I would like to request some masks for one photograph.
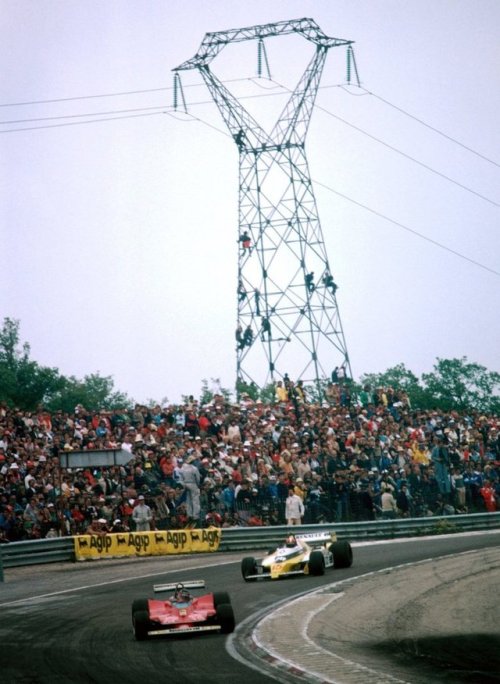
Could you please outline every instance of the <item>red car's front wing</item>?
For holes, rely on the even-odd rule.
[[[215,617],[216,613],[212,595],[207,595],[196,599],[191,603],[184,606],[174,605],[169,601],[165,602],[156,600],[149,600],[149,617],[152,624],[148,630],[148,636],[171,634],[171,635],[213,631],[221,631],[221,625],[211,622]]]

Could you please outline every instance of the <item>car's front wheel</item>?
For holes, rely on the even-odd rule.
[[[132,619],[136,612],[148,612],[148,599],[135,599],[132,604]]]
[[[233,632],[235,627],[235,619],[233,609],[230,604],[221,604],[217,606],[217,620],[221,627],[221,632],[225,634]]]
[[[139,611],[133,614],[133,619],[134,633],[136,640],[141,641],[146,639],[148,630],[149,620],[149,613],[145,611]]]
[[[309,574],[317,576],[325,574],[325,563],[323,553],[320,551],[312,551],[310,555],[309,562]]]
[[[216,609],[219,605],[224,604],[230,604],[231,602],[230,596],[229,596],[228,592],[222,591],[220,592],[214,592],[213,596],[214,606]]]
[[[251,581],[255,581],[256,578],[248,576],[256,575],[258,571],[257,568],[257,564],[255,558],[251,557],[246,557],[242,559],[241,565],[241,569],[242,575],[245,581],[249,582]]]
[[[352,548],[349,542],[342,540],[343,541],[338,541],[331,544],[329,549],[333,556],[334,568],[338,569],[351,567],[353,560],[353,555]]]

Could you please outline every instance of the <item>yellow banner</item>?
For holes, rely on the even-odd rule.
[[[109,533],[103,536],[97,535],[82,535],[74,537],[75,556],[76,560],[107,558],[127,556],[140,556],[163,555],[186,553],[211,552],[218,550],[221,536],[221,530],[217,528],[209,528],[205,529],[186,529],[167,531]]]

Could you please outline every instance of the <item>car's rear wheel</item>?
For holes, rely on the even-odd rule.
[[[230,604],[231,602],[230,596],[227,592],[221,591],[223,592],[214,592],[213,595],[214,606],[216,609],[219,605],[224,604]]]
[[[317,576],[325,574],[325,564],[323,555],[321,551],[312,551],[310,555],[309,562],[309,574]]]
[[[135,599],[132,604],[132,619],[136,612],[148,612],[148,599]]]
[[[133,614],[133,620],[134,632],[136,640],[141,641],[146,639],[148,630],[149,620],[149,613],[145,611],[139,611]]]
[[[353,560],[353,555],[352,548],[349,542],[342,540],[343,541],[338,541],[331,544],[329,549],[333,556],[334,565],[335,569],[351,567]]]
[[[221,604],[217,606],[217,620],[221,627],[221,632],[226,634],[234,631],[235,625],[235,619],[233,609],[230,604]]]
[[[255,581],[255,578],[250,578],[249,575],[256,575],[258,571],[257,570],[257,564],[255,558],[251,557],[246,557],[242,559],[241,565],[241,569],[242,575],[245,581],[249,582],[250,581]]]

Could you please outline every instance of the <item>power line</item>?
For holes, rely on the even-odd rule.
[[[38,126],[18,128],[19,129],[12,129],[5,131],[0,131],[0,134],[5,133],[11,133],[23,131],[57,128],[103,122],[126,119],[138,118],[152,116],[167,113],[166,111],[161,111],[157,112],[153,112],[140,114],[132,114],[124,116],[108,117],[97,119],[90,121],[76,121]]]
[[[393,219],[342,193],[335,190],[329,186],[314,179],[314,183],[358,206],[404,230],[413,234],[422,239],[435,245],[440,248],[485,270],[495,275],[500,276],[500,272],[497,271],[477,261],[472,259],[461,253],[413,229]]]
[[[439,176],[465,190],[477,196],[481,199],[496,206],[500,207],[500,204],[463,184],[444,174],[404,152],[378,138],[357,126],[351,123],[339,116],[320,106],[315,103],[315,108],[320,110],[327,114],[382,145],[419,165],[431,172]],[[291,93],[289,89],[275,81],[274,82]]]
[[[434,132],[493,165],[500,167],[500,164],[426,122],[377,94],[360,86],[361,93],[356,92],[342,84],[320,85],[319,90],[335,88],[340,88],[352,96],[370,96],[377,99]],[[13,103],[0,103],[0,107],[12,107],[64,102],[113,97],[169,91],[174,90],[173,85],[164,87],[97,94],[40,100],[36,100]],[[270,79],[249,77],[245,78],[230,79],[222,83],[228,83],[244,81],[250,81],[262,88],[264,82],[275,83],[275,87],[286,90],[282,85]],[[189,84],[184,88],[206,87],[203,82],[195,84]],[[210,104],[211,100],[191,103],[191,107],[200,104]],[[279,95],[283,93],[271,93],[266,95]],[[13,122],[0,122],[2,123],[17,123]]]
[[[327,114],[382,145],[431,172],[467,191],[475,195],[481,199],[500,208],[500,204],[465,185],[459,182],[447,175],[418,160],[410,155],[371,134],[366,131],[318,105],[315,107]]]
[[[412,161],[418,165],[465,190],[485,201],[495,206],[500,207],[499,203],[478,192],[443,173],[420,161],[408,154],[389,144],[319,105],[315,105],[316,108],[391,150]],[[117,119],[136,118],[140,116],[146,116],[150,114],[137,114],[137,112],[146,112],[157,109],[167,112],[172,107],[156,106],[158,107],[141,108],[122,110],[114,110],[106,112],[95,112],[90,114],[64,115],[53,117],[43,117],[13,120],[0,122],[2,125],[32,122],[96,116],[105,117],[76,123],[95,123]],[[0,133],[8,133],[49,128],[72,125],[70,122],[45,126],[35,126],[4,130],[0,131]],[[264,94],[240,97],[241,100],[280,95],[284,93],[268,93]],[[211,101],[200,101],[189,104],[195,106],[205,104],[211,104]],[[270,79],[278,87],[285,91],[290,91],[286,87]],[[115,114],[126,114],[126,116],[110,116]],[[255,80],[253,79],[233,79],[237,80]],[[459,143],[453,139],[446,136],[454,142]],[[133,112],[134,116],[127,116]],[[367,90],[365,94],[371,94]]]
[[[348,196],[319,181],[312,179],[314,183],[367,211],[416,236],[476,266],[495,275],[500,276],[499,272],[437,241],[391,218]],[[197,117],[192,117],[192,119],[206,125],[229,138],[231,137],[227,132],[216,127],[208,123]]]
[[[178,111],[171,105],[160,105],[162,106],[147,107],[119,110],[114,110],[103,112],[96,112],[81,114],[75,114],[41,117],[32,117],[25,119],[6,120],[0,121],[0,125],[13,125],[23,123],[42,121],[61,120],[72,118],[79,118],[117,114],[125,114],[131,112],[139,112],[157,109],[167,111]],[[268,93],[264,94],[243,96],[239,99],[253,99],[267,97],[273,97],[279,94],[283,95],[284,93]],[[38,126],[40,127],[21,128],[11,129],[0,131],[0,133],[11,133],[16,131],[42,129],[47,126]],[[191,107],[210,104],[214,104],[212,100],[199,100],[190,103]],[[94,121],[81,122],[84,123],[94,123]],[[130,117],[124,116],[119,118],[128,118]],[[95,121],[100,121],[104,119],[98,119]],[[248,81],[253,79],[244,79]]]
[[[42,100],[36,100],[13,103],[0,103],[0,107],[28,106],[33,105],[54,103],[92,99],[111,97],[124,96],[173,90],[173,86],[167,86],[163,87],[128,91],[123,91],[100,94],[95,94],[62,98],[57,98]],[[185,88],[204,87],[204,85],[201,81],[199,84],[188,84]],[[239,79],[232,79],[225,82],[229,83],[237,81],[253,80],[246,78],[241,78]]]
[[[97,116],[108,116],[114,114],[124,114],[140,112],[146,112],[152,110],[164,110],[166,106],[145,107],[121,110],[115,110],[100,112],[95,112],[84,114],[61,115],[57,116],[40,117],[23,119],[0,121],[0,124],[5,125],[44,121],[49,121],[65,119],[70,119]]]
[[[177,112],[171,108],[150,107],[141,109],[129,110],[116,110],[109,112],[65,116],[59,117],[48,117],[37,119],[18,120],[19,122],[28,121],[65,119],[69,118],[95,116],[103,116],[107,118],[101,118],[90,121],[75,121],[43,126],[26,127],[7,131],[0,131],[4,133],[27,130],[34,130],[42,128],[54,128],[123,119],[136,118],[161,114],[167,114],[174,116]],[[313,180],[316,184],[379,217],[406,231],[495,275],[500,276],[499,272],[477,261],[472,259],[457,251],[383,214],[319,181]],[[500,205],[438,172],[408,155],[387,144],[325,109],[316,105],[320,109],[326,113],[368,136],[437,174],[456,184],[460,187],[499,207]],[[199,118],[188,114],[191,121],[197,121],[223,135],[230,137],[227,132]],[[125,116],[108,116],[115,113],[119,114],[126,112]],[[207,104],[211,101],[207,101],[195,104]],[[147,111],[152,109],[161,109],[161,111]],[[270,93],[265,96],[272,96],[277,93]],[[278,87],[285,88],[278,83]],[[248,97],[262,97],[262,95]],[[133,114],[130,112],[144,112]]]
[[[494,165],[500,168],[500,164],[473,149],[447,134],[406,111],[378,95],[372,92],[362,89],[369,95],[377,99],[414,120],[450,141],[451,141],[473,154]]]

